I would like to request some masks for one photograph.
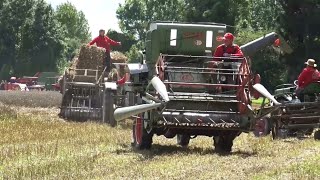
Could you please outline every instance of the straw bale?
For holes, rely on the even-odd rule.
[[[110,53],[112,63],[125,63],[129,60],[128,59],[123,53],[116,51],[114,51]]]

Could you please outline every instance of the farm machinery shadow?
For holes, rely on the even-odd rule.
[[[129,153],[133,152],[142,155],[141,160],[149,160],[159,156],[176,155],[174,154],[180,153],[184,155],[197,155],[195,154],[202,155],[213,155],[215,154],[221,156],[237,156],[243,158],[245,158],[257,155],[257,153],[255,152],[246,151],[240,150],[228,153],[224,152],[223,153],[217,152],[212,148],[190,147],[185,147],[173,145],[163,145],[155,144],[151,150],[140,150],[133,148],[132,148],[126,144],[122,144],[121,146],[126,149],[116,151],[117,154],[122,154]]]

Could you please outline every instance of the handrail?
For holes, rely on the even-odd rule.
[[[196,70],[204,70],[219,71],[233,71],[235,72],[240,70],[238,69],[229,69],[213,68],[203,68],[187,67],[179,67],[169,66],[165,66],[165,68],[170,69],[181,69]]]
[[[201,56],[185,55],[173,55],[165,54],[161,54],[161,56],[168,57],[181,57],[190,58],[190,57],[194,58],[198,58],[213,59],[223,59],[238,60],[243,60],[246,58],[244,57],[238,57],[234,56],[228,57],[223,57],[207,56]]]
[[[96,84],[98,84],[105,73],[107,67],[105,67],[102,73],[99,78],[96,82]]]

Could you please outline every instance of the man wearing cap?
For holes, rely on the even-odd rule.
[[[233,43],[234,39],[234,37],[232,33],[226,33],[223,38],[224,42],[224,44],[218,46],[215,51],[213,56],[216,57],[243,57],[243,54],[239,46]]]
[[[298,78],[298,86],[297,93],[307,86],[308,85],[313,82],[315,82],[319,80],[320,78],[320,74],[316,68],[317,66],[314,59],[308,59],[308,61],[304,63],[308,66],[307,67],[303,69],[303,70],[300,74]]]
[[[111,65],[111,61],[110,52],[111,50],[110,45],[115,46],[120,46],[121,44],[121,42],[117,42],[111,39],[107,36],[105,34],[105,30],[101,29],[99,32],[99,36],[93,39],[88,45],[89,46],[95,44],[99,47],[101,47],[105,49],[106,51],[106,56],[105,67],[106,65],[108,70],[109,69],[110,71]]]

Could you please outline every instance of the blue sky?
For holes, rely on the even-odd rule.
[[[118,31],[120,31],[118,24],[118,21],[116,17],[116,10],[118,6],[119,3],[123,4],[125,0],[46,0],[48,3],[52,4],[53,8],[60,4],[68,1],[72,3],[79,10],[83,11],[88,21],[92,35],[93,36],[97,36],[98,34],[99,29],[103,28],[104,29],[114,29]]]

